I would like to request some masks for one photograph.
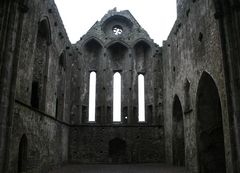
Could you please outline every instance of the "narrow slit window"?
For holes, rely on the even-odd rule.
[[[120,122],[121,120],[121,76],[119,72],[117,72],[114,74],[113,81],[113,122]]]
[[[31,100],[31,106],[35,108],[39,109],[39,83],[37,81],[33,81],[32,83],[32,87]]]
[[[91,122],[95,122],[95,115],[96,99],[96,72],[91,72],[90,75],[89,91],[89,114],[88,121]]]
[[[139,76],[138,74],[138,121],[141,122],[145,122],[145,94],[144,79],[144,75],[140,74]]]

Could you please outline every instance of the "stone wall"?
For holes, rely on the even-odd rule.
[[[225,84],[225,78],[220,34],[218,22],[214,17],[215,9],[213,1],[205,0],[203,1],[178,1],[178,18],[168,38],[164,43],[163,47],[164,89],[164,119],[166,147],[166,158],[168,162],[173,162],[173,120],[173,104],[175,95],[179,97],[183,111],[183,118],[185,141],[185,153],[186,167],[192,171],[190,172],[197,172],[200,168],[198,164],[199,155],[197,137],[198,132],[197,121],[197,96],[198,86],[200,78],[205,72],[211,76],[217,86],[221,104],[223,126],[225,147],[225,154],[227,171],[232,172],[232,156],[230,144],[229,117],[227,109],[226,91]]]
[[[70,92],[70,68],[72,64],[72,52],[71,45],[62,22],[54,1],[18,1],[13,0],[9,1],[3,1],[0,20],[1,24],[1,60],[0,91],[1,102],[0,137],[0,166],[1,172],[17,172],[21,171],[36,172],[45,172],[54,167],[59,166],[68,160],[68,132]],[[38,95],[33,98],[34,88],[33,81],[39,81],[40,85],[35,91]],[[64,108],[61,112],[60,117],[56,111],[59,107]],[[33,104],[33,100],[39,102],[39,107]],[[64,54],[64,60],[60,60]],[[24,150],[22,146],[26,147]]]
[[[19,156],[19,145],[22,137],[26,135],[27,141],[27,158],[25,162],[26,166],[26,172],[42,173],[47,172],[51,169],[61,166],[64,163],[68,163],[68,135],[69,127],[65,124],[56,120],[50,116],[40,112],[34,110],[30,107],[20,102],[16,102],[14,112],[13,121],[13,125],[11,143],[9,148],[11,148],[10,153],[9,168],[8,172],[18,172]]]
[[[31,106],[32,82],[35,81],[39,81],[39,87],[41,98],[39,95],[39,100],[40,104],[39,109],[40,110],[54,117],[55,117],[56,113],[57,88],[59,77],[59,70],[61,67],[59,63],[62,54],[64,54],[64,70],[63,70],[66,80],[63,85],[63,93],[65,96],[65,104],[64,109],[66,113],[69,111],[68,104],[70,97],[69,93],[70,83],[70,71],[72,56],[71,44],[69,40],[53,0],[38,6],[37,2],[32,1],[28,4],[29,11],[25,16],[22,32],[21,42],[23,43],[19,55],[19,62],[17,74],[16,99],[21,101]],[[64,121],[68,121],[67,115],[64,113]]]
[[[114,125],[84,125],[71,128],[69,146],[69,162],[86,163],[161,163],[165,162],[164,143],[164,132],[163,126],[154,126],[138,125],[134,126]],[[123,144],[118,145],[117,151],[111,155],[111,146],[110,141],[115,139],[123,140],[126,144],[124,151],[121,151],[121,147],[123,147]]]
[[[161,49],[153,41],[146,32],[137,22],[130,13],[129,10],[118,12],[115,9],[108,12],[100,21],[95,23],[90,29],[75,46],[77,59],[75,61],[72,73],[73,74],[72,103],[72,120],[72,124],[86,123],[88,122],[89,80],[91,71],[95,71],[97,75],[96,108],[97,113],[96,118],[96,123],[112,123],[113,97],[113,76],[115,72],[120,72],[122,80],[122,84],[121,88],[122,92],[122,106],[121,108],[122,112],[126,112],[127,121],[126,122],[122,116],[122,123],[133,124],[138,123],[138,75],[142,73],[145,77],[145,82],[146,122],[149,124],[158,124],[163,122],[162,109],[162,91],[156,88],[162,88],[162,68],[159,68],[162,62],[161,53]],[[117,36],[113,34],[112,28],[118,25],[122,27],[123,33]]]
[[[115,8],[108,12],[100,21],[96,22],[74,47],[76,51],[74,63],[72,70],[72,88],[71,123],[74,127],[70,131],[70,140],[69,149],[71,162],[90,163],[133,163],[156,162],[165,162],[164,149],[163,122],[162,101],[162,75],[163,69],[158,67],[162,65],[162,52],[158,45],[154,43],[147,33],[127,10],[118,12]],[[121,73],[121,122],[113,122],[113,77],[116,72]],[[89,122],[89,84],[90,72],[96,72],[96,118],[95,122]],[[143,73],[145,80],[145,113],[146,121],[141,124],[138,120],[138,75]],[[111,140],[122,143],[119,147],[124,146],[125,158],[118,156],[112,159],[111,150],[108,145]],[[115,26],[123,32],[116,36],[113,31]],[[120,148],[119,155],[122,152]]]

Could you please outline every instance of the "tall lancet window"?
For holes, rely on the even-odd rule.
[[[143,74],[139,74],[138,77],[138,121],[141,122],[145,122],[145,93],[144,80],[144,76]]]
[[[96,72],[91,72],[90,75],[89,91],[89,114],[88,121],[91,122],[95,122],[95,115],[96,99]]]
[[[116,72],[113,77],[113,122],[120,122],[121,120],[121,76],[119,72]]]

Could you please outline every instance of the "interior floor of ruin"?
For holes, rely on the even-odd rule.
[[[174,167],[170,165],[158,164],[122,164],[117,165],[99,164],[93,164],[95,165],[89,164],[85,164],[87,165],[67,165],[63,167],[56,170],[49,172],[52,173],[136,173],[134,172],[139,173],[187,173],[186,169],[182,167]]]

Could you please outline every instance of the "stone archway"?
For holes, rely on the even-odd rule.
[[[26,135],[23,135],[20,141],[19,147],[18,158],[18,173],[22,173],[27,171],[27,153],[28,143]]]
[[[127,146],[126,141],[123,140],[119,138],[115,138],[110,141],[109,142],[109,155],[111,159],[111,162],[114,163],[122,163],[127,162],[126,150]]]
[[[183,113],[181,103],[177,95],[175,95],[173,105],[173,126],[172,124],[173,132],[173,136],[172,140],[173,146],[173,164],[177,166],[185,166],[185,149],[184,134],[184,130]]]
[[[223,132],[222,112],[221,108],[220,99],[217,88],[213,79],[208,73],[204,72],[200,80],[197,92],[197,133],[198,153],[199,167],[200,173],[208,173],[213,172],[224,173],[226,172],[225,159],[224,137]]]

